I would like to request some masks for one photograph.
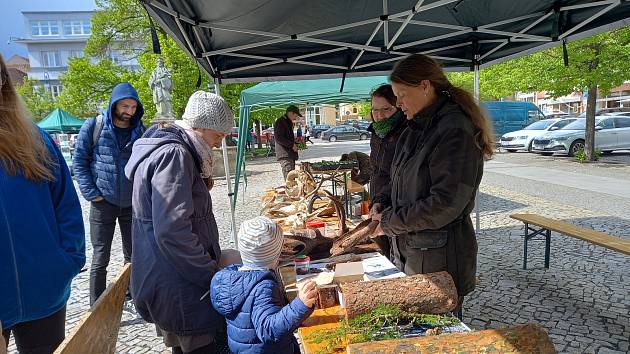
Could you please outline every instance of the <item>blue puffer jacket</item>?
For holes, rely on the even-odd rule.
[[[47,317],[61,309],[69,299],[71,282],[85,264],[85,236],[81,208],[68,168],[61,153],[49,136],[42,131],[46,145],[55,164],[53,168],[54,180],[41,183],[30,181],[20,174],[11,177],[0,163],[0,321],[5,329],[20,323]]]
[[[218,272],[213,278],[211,284],[211,301],[215,309],[226,318],[229,348],[232,353],[257,353],[291,354],[295,352],[300,352],[293,333],[301,323],[309,317],[312,312],[297,296],[290,304],[286,303],[282,288],[274,273],[268,270],[238,271],[239,265],[231,265]]]
[[[93,147],[93,134],[97,119],[88,119],[82,127],[76,141],[73,165],[78,183],[82,194],[86,200],[91,201],[101,195],[106,201],[124,208],[131,206],[131,198],[132,186],[130,181],[125,176],[124,169],[131,155],[133,142],[140,137],[145,130],[141,120],[144,110],[137,93],[130,83],[120,83],[113,89],[108,108],[103,117],[104,124],[96,145]],[[118,101],[131,98],[139,102],[131,123],[132,131],[130,141],[126,143],[124,147],[119,146],[112,119],[112,113]]]

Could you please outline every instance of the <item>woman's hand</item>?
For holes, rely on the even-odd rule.
[[[309,308],[313,306],[317,300],[318,296],[318,292],[316,283],[312,280],[308,280],[298,285],[298,296],[301,301]]]
[[[370,219],[371,218],[373,218],[373,215],[382,212],[382,205],[379,203],[374,203],[372,206],[372,207],[369,212]]]
[[[374,231],[370,236],[370,238],[377,238],[377,237],[386,235],[381,226],[381,223],[379,222]]]

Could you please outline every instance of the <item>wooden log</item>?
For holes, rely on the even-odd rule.
[[[420,353],[424,354],[439,353],[475,353],[552,354],[557,352],[546,332],[539,324],[528,324],[509,328],[472,332],[445,334],[434,336],[429,336],[371,342],[352,344],[347,347],[347,354],[367,354]]]
[[[335,256],[350,252],[357,245],[365,242],[369,240],[370,236],[374,231],[378,225],[378,221],[372,221],[371,219],[367,219],[358,224],[355,228],[350,231],[345,233],[339,237],[335,238],[330,252],[332,256]]]
[[[113,354],[115,351],[124,301],[129,282],[131,269],[131,264],[125,264],[115,280],[103,293],[89,311],[84,315],[80,321],[55,351],[54,354],[105,353]]]
[[[446,272],[436,272],[438,273],[419,274],[405,277],[361,282],[347,283],[341,285],[347,317],[352,318],[370,311],[380,304],[399,306],[402,310],[416,313],[433,314],[442,314],[453,310],[457,306],[458,298],[457,291],[452,277]]]

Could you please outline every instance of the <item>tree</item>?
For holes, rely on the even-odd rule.
[[[577,91],[582,92],[588,92],[587,107],[586,142],[586,156],[589,161],[594,160],[595,116],[597,93],[606,94],[613,88],[622,84],[628,77],[630,70],[630,28],[625,28],[600,34],[567,44],[568,58],[568,65],[564,66],[562,47],[556,47],[519,59],[512,73],[516,78],[521,77],[528,86],[540,91],[544,90],[553,97],[563,96]]]
[[[35,86],[33,80],[25,78],[24,82],[16,88],[17,93],[21,96],[34,121],[40,121],[53,110],[54,110],[57,104],[52,96],[51,92],[47,91],[43,86]]]
[[[101,109],[105,108],[109,100],[113,87],[120,82],[130,82],[135,81],[139,74],[114,64],[109,59],[103,59],[94,63],[88,58],[83,58],[72,58],[69,63],[68,70],[60,79],[64,88],[58,99],[60,106],[65,110],[76,116],[85,118],[94,117],[99,114]]]

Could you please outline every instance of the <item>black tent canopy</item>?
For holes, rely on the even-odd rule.
[[[423,53],[436,58],[449,71],[469,71],[477,64],[482,67],[596,33],[630,25],[630,0],[560,0],[556,1],[540,0],[517,1],[491,0],[316,0],[307,1],[285,0],[251,1],[217,0],[140,0],[153,19],[193,57],[206,72],[220,82],[257,81],[354,76],[382,75],[387,73],[395,61],[411,53]]]

